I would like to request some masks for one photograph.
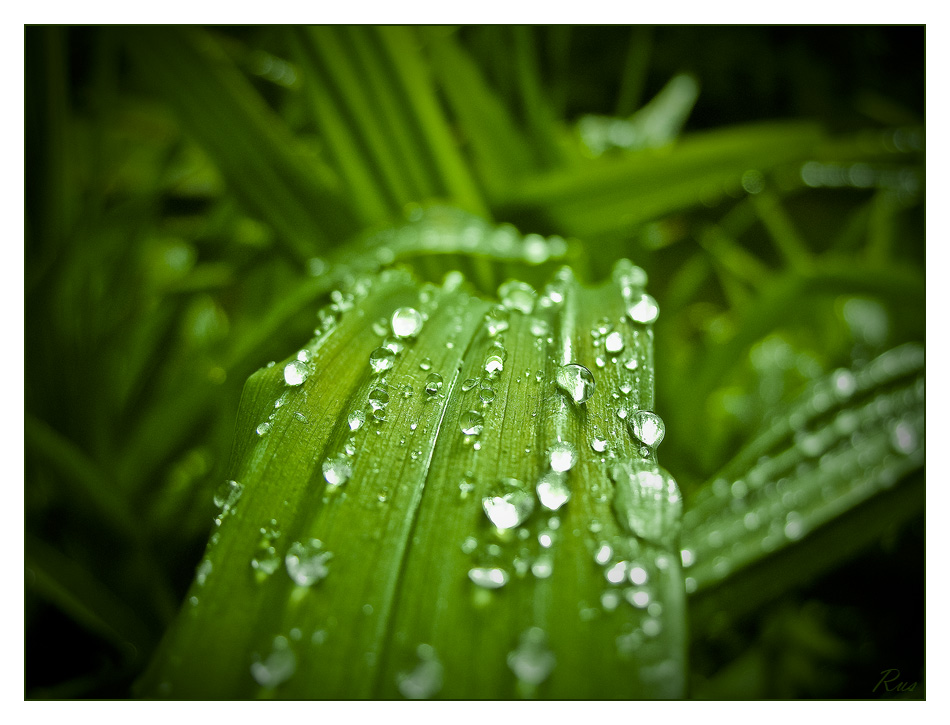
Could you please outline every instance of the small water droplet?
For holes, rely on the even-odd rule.
[[[351,412],[348,417],[348,424],[351,431],[356,431],[362,426],[365,421],[365,415],[364,411],[360,409],[356,409]]]
[[[646,570],[640,566],[634,566],[629,569],[628,576],[631,583],[638,586],[645,584],[648,580],[648,575]]]
[[[299,586],[309,586],[324,579],[328,572],[327,563],[332,557],[331,553],[323,550],[323,543],[317,539],[311,539],[306,542],[296,542],[291,545],[285,558],[286,570],[291,579]]]
[[[350,461],[347,457],[341,455],[334,458],[329,458],[324,461],[322,467],[324,477],[328,484],[332,486],[341,486],[347,482],[352,474],[352,465]]]
[[[497,293],[499,298],[504,306],[508,309],[517,310],[527,315],[533,311],[537,295],[536,291],[529,285],[523,282],[512,280],[508,280],[499,286]]]
[[[625,599],[634,607],[642,609],[646,608],[650,602],[650,596],[648,592],[643,590],[639,590],[632,588],[628,588],[624,593]]]
[[[548,648],[544,631],[537,627],[533,627],[520,636],[519,647],[508,654],[507,661],[508,665],[520,682],[533,686],[538,685],[545,681],[555,667],[556,659],[553,653]]]
[[[553,572],[553,561],[550,555],[546,554],[543,554],[534,561],[531,566],[531,572],[536,578],[543,579],[549,578]]]
[[[595,386],[594,378],[590,370],[583,366],[575,363],[568,363],[557,370],[557,382],[560,388],[576,403],[581,404],[586,402],[593,394]]]
[[[565,472],[571,469],[576,462],[577,454],[575,446],[571,442],[561,441],[554,444],[549,451],[548,454],[550,465],[553,471],[560,472]]]
[[[251,673],[257,683],[263,687],[274,688],[286,681],[296,672],[296,657],[287,638],[278,635],[273,641],[271,653],[262,661],[257,655],[251,666]]]
[[[400,338],[412,338],[416,337],[423,327],[423,317],[418,311],[410,307],[402,307],[394,311],[391,319],[391,323],[393,334]]]
[[[478,586],[487,589],[497,589],[505,585],[509,579],[507,572],[499,568],[476,567],[469,570],[468,575],[471,581]]]
[[[298,360],[294,360],[286,365],[284,369],[284,378],[287,385],[294,386],[298,386],[305,382],[310,373],[308,365],[304,361]]]
[[[551,511],[555,511],[559,509],[571,499],[571,492],[566,483],[565,477],[563,473],[551,471],[543,475],[540,479],[537,485],[536,490],[538,498],[544,508]]]
[[[215,492],[213,499],[214,505],[221,510],[222,515],[226,513],[237,503],[243,492],[243,486],[239,483],[232,480],[228,480],[221,484]]]
[[[425,384],[425,392],[430,395],[435,395],[439,393],[443,386],[443,377],[438,373],[432,373],[427,376]]]
[[[659,416],[652,412],[643,410],[639,410],[628,420],[628,426],[631,433],[634,437],[652,450],[656,448],[662,441],[665,435],[665,424]]]
[[[412,700],[422,700],[431,698],[441,690],[443,683],[443,667],[437,657],[434,648],[426,644],[420,644],[416,651],[419,662],[411,673],[402,673],[397,678],[398,686],[401,694],[406,698]]]
[[[482,503],[484,511],[491,522],[499,529],[505,530],[514,528],[522,524],[534,510],[534,498],[526,491],[522,482],[512,478],[503,479],[497,487],[494,495],[483,498]]]
[[[502,371],[507,355],[507,350],[501,344],[496,342],[489,349],[486,358],[484,368],[489,375],[493,375]]]
[[[472,410],[462,413],[459,420],[459,426],[462,433],[466,435],[478,435],[482,432],[484,425],[484,419],[481,413]]]
[[[613,555],[613,549],[608,543],[602,543],[595,554],[594,558],[596,563],[602,566],[606,565],[609,562]]]
[[[493,389],[489,388],[483,388],[479,390],[479,398],[482,402],[486,406],[492,402],[495,398],[495,393]]]
[[[463,392],[467,392],[474,388],[478,384],[478,380],[474,378],[470,378],[465,380],[462,384],[461,388]]]
[[[427,371],[431,370],[433,364],[431,358],[425,356],[420,362],[419,366],[422,371]]]
[[[392,368],[397,354],[387,347],[379,347],[370,354],[369,363],[372,370],[376,373],[382,373]]]
[[[606,351],[612,354],[620,353],[624,348],[624,342],[621,333],[617,331],[615,331],[608,334],[605,339],[604,345]]]
[[[904,419],[892,425],[890,439],[892,445],[896,452],[906,455],[913,453],[918,449],[918,436],[916,428],[909,422]]]
[[[501,305],[494,306],[486,313],[485,320],[486,328],[489,335],[493,337],[509,328],[509,320],[510,314],[508,309]]]
[[[653,324],[658,317],[659,313],[659,307],[655,299],[650,294],[642,293],[632,298],[628,307],[627,313],[633,322],[641,324]]]
[[[272,425],[271,421],[268,420],[263,422],[257,426],[256,430],[257,436],[264,436],[271,429]]]
[[[624,363],[624,368],[630,371],[636,370],[639,365],[638,360],[635,356]]]
[[[198,586],[203,586],[205,583],[213,568],[212,560],[208,559],[204,559],[196,569],[196,579]]]
[[[275,542],[280,537],[280,533],[275,527],[266,527],[261,529],[261,538],[255,553],[251,561],[251,567],[258,581],[262,581],[275,572],[282,561],[276,552]]]
[[[388,405],[390,399],[388,393],[383,388],[374,388],[369,395],[368,401],[373,409],[378,411]]]
[[[621,561],[616,563],[605,571],[605,578],[611,583],[618,584],[624,581],[627,575],[627,571],[628,563],[625,561]]]
[[[595,436],[591,442],[591,448],[596,452],[600,453],[605,451],[607,446],[607,442],[605,439]]]

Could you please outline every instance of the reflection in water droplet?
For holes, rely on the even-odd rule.
[[[311,539],[305,543],[297,542],[291,545],[285,558],[285,563],[288,575],[298,586],[309,586],[324,579],[328,573],[327,562],[332,558],[332,554],[323,550],[323,543],[317,539]]]
[[[300,360],[294,360],[286,365],[284,369],[284,378],[287,385],[294,386],[300,385],[305,382],[309,375],[309,369],[306,363]]]
[[[474,378],[469,378],[462,383],[461,388],[463,392],[468,392],[478,384],[478,380]]]
[[[346,483],[352,475],[352,465],[350,461],[347,457],[341,455],[334,458],[329,458],[324,461],[322,467],[325,480],[332,486],[340,486]]]
[[[507,659],[508,666],[514,673],[518,680],[526,684],[536,686],[545,681],[556,665],[556,658],[547,646],[546,636],[543,630],[534,626],[521,636],[518,648],[509,653]]]
[[[551,511],[555,511],[559,509],[571,499],[571,492],[566,482],[564,474],[555,471],[551,471],[543,475],[540,479],[537,485],[536,490],[538,498],[544,508]]]
[[[379,410],[385,407],[389,402],[389,396],[387,392],[381,388],[374,388],[369,395],[368,401],[374,410]]]
[[[421,330],[423,326],[423,317],[418,311],[410,307],[404,307],[396,309],[392,316],[391,321],[392,330],[394,335],[400,338],[414,338]]]
[[[438,373],[430,373],[426,379],[425,386],[425,390],[427,394],[432,395],[438,394],[443,386],[443,377]]]
[[[462,413],[459,420],[459,426],[462,433],[466,435],[478,435],[482,432],[484,425],[484,419],[481,413],[472,410]]]
[[[505,585],[509,579],[507,572],[499,568],[489,568],[477,567],[469,570],[468,575],[471,581],[480,587],[487,589],[496,589]]]
[[[376,348],[370,355],[369,360],[371,369],[376,373],[382,373],[392,368],[394,363],[396,354],[390,349],[386,347]]]
[[[543,579],[549,578],[553,572],[553,560],[549,554],[542,554],[531,564],[531,572],[536,578]]]
[[[594,378],[590,370],[583,366],[575,363],[568,363],[557,370],[557,382],[560,388],[571,397],[574,402],[580,404],[585,403],[593,394],[595,386]]]
[[[296,669],[296,657],[286,637],[278,636],[273,640],[272,649],[267,658],[261,661],[259,655],[255,656],[255,660],[251,666],[251,673],[257,683],[266,688],[274,688],[286,681],[293,675]]]
[[[417,649],[418,664],[410,674],[400,674],[397,678],[398,686],[401,694],[406,698],[412,700],[421,700],[430,698],[441,690],[443,683],[443,667],[436,655],[434,648],[426,644],[420,644]]]
[[[260,424],[256,427],[256,432],[258,436],[264,436],[271,428],[273,424],[269,421],[265,421]]]

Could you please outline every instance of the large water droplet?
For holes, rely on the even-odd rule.
[[[334,458],[329,458],[324,461],[322,466],[324,477],[328,484],[332,486],[340,486],[346,483],[352,475],[352,462],[346,457],[341,455]]]
[[[425,391],[430,395],[435,395],[439,393],[443,386],[443,377],[438,373],[430,373],[426,379],[425,386]]]
[[[524,483],[512,478],[502,480],[496,491],[495,495],[486,497],[482,499],[483,508],[490,521],[499,529],[505,530],[517,527],[527,519],[534,510],[534,498],[524,487]]]
[[[498,287],[498,296],[502,303],[506,308],[519,311],[527,315],[533,311],[537,295],[536,291],[529,285],[523,282],[512,280],[508,280]]]
[[[580,404],[585,403],[593,394],[595,386],[594,378],[590,370],[582,365],[574,363],[568,363],[557,370],[557,382],[560,388],[569,395],[574,402]]]
[[[393,334],[400,338],[413,338],[418,335],[423,326],[423,317],[418,311],[410,307],[400,307],[392,315],[391,322]]]
[[[288,575],[298,586],[309,586],[325,578],[328,572],[327,563],[332,557],[332,553],[324,551],[322,542],[317,539],[311,539],[306,542],[296,542],[291,545],[285,558],[285,563]]]
[[[487,589],[496,589],[502,587],[508,582],[509,578],[508,574],[503,569],[497,568],[476,567],[469,570],[468,575],[471,581],[480,587]]]
[[[400,692],[405,698],[413,700],[421,700],[430,698],[441,690],[443,683],[443,667],[437,657],[434,648],[426,644],[420,644],[416,651],[419,662],[413,671],[408,674],[400,674],[397,679]]]
[[[287,385],[294,386],[298,386],[305,382],[309,375],[309,368],[305,361],[295,360],[286,365],[284,369],[284,378]]]
[[[550,674],[556,663],[556,658],[547,646],[546,637],[544,631],[534,626],[522,635],[517,649],[509,653],[507,660],[509,667],[521,682],[535,686],[541,684]]]
[[[397,354],[387,347],[381,347],[373,351],[369,357],[370,368],[376,373],[382,373],[392,368]]]
[[[472,410],[462,413],[459,420],[459,426],[462,433],[466,435],[478,435],[482,432],[484,425],[484,419],[481,413]]]
[[[555,511],[559,509],[571,499],[571,491],[567,484],[563,473],[551,471],[543,475],[540,479],[537,485],[536,490],[538,498],[544,508],[551,511]]]
[[[548,453],[551,469],[556,472],[565,472],[571,469],[576,462],[577,454],[575,446],[571,442],[562,441],[554,444],[551,448]]]
[[[610,474],[616,484],[614,498],[614,510],[622,526],[631,533],[643,539],[660,544],[670,544],[675,538],[682,510],[682,499],[676,482],[668,472],[661,468],[648,466],[641,461],[631,460],[614,466]]]
[[[659,307],[655,299],[649,294],[643,293],[638,296],[633,297],[630,301],[627,312],[633,322],[641,324],[652,324],[658,318],[659,312]]]
[[[221,484],[215,492],[213,500],[215,506],[221,509],[222,514],[226,513],[237,503],[243,492],[243,486],[239,483],[230,479]]]
[[[653,412],[641,410],[633,414],[628,420],[628,425],[631,433],[634,437],[652,450],[656,448],[662,441],[665,435],[665,425],[661,418]]]
[[[262,662],[258,656],[251,666],[251,673],[257,683],[263,687],[273,688],[288,680],[294,673],[296,669],[296,657],[286,637],[279,636],[274,639],[271,652]]]

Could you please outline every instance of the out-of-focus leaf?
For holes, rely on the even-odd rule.
[[[244,391],[230,474],[235,482],[221,494],[222,515],[179,619],[167,637],[143,684],[145,694],[187,698],[270,697],[623,698],[681,697],[684,688],[685,602],[677,548],[680,499],[677,485],[657,464],[655,447],[662,438],[662,421],[653,416],[652,301],[643,291],[646,274],[628,263],[618,265],[613,281],[593,290],[580,286],[565,268],[540,294],[524,283],[503,283],[496,302],[479,298],[455,271],[437,288],[396,270],[358,279],[335,297],[319,335],[297,354],[252,376]],[[597,382],[590,393],[579,373]]]

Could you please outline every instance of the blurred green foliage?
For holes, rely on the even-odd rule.
[[[212,491],[225,476],[240,390],[250,373],[305,341],[342,265],[357,264],[356,239],[401,221],[421,205],[446,203],[529,233],[560,234],[579,246],[572,264],[588,280],[602,279],[621,255],[644,267],[663,312],[656,326],[657,406],[668,426],[663,458],[689,497],[810,382],[840,367],[856,366],[899,344],[924,341],[924,29],[920,27],[586,27],[268,28],[26,27],[25,338],[25,696],[30,697],[126,697],[180,604],[212,527]],[[801,582],[735,616],[713,596],[695,598],[691,694],[704,698],[869,697],[882,669],[899,668],[907,681],[923,681],[923,471],[912,474],[913,505],[883,511],[859,509],[813,548]],[[835,539],[854,529],[868,532],[859,549],[837,557]],[[457,265],[452,255],[430,262],[408,262],[434,278]],[[481,264],[487,293],[496,277]]]

